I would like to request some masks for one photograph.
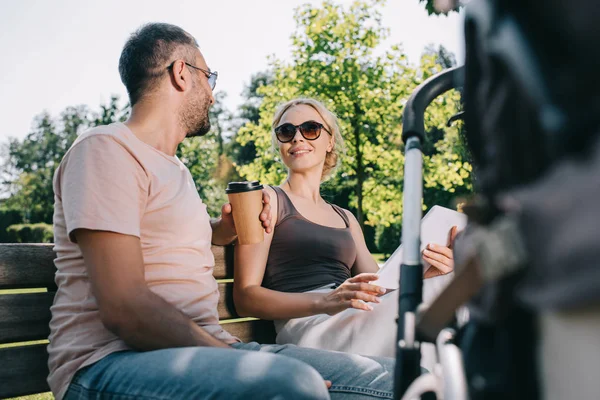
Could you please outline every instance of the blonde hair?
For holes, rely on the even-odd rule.
[[[274,132],[274,128],[278,126],[285,112],[294,107],[300,105],[305,105],[313,108],[321,117],[325,124],[325,128],[330,132],[333,138],[333,143],[332,150],[326,154],[325,160],[321,177],[322,182],[332,175],[338,165],[338,158],[340,153],[345,153],[345,148],[338,121],[336,115],[332,112],[320,101],[310,98],[298,98],[289,101],[281,105],[277,110],[274,115],[272,126],[272,142],[274,149],[278,149],[278,141]]]

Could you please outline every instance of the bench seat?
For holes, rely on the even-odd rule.
[[[50,391],[46,381],[48,373],[46,345],[49,334],[50,308],[57,288],[54,281],[56,269],[53,262],[55,257],[52,244],[0,244],[0,383],[0,398],[14,397]],[[233,305],[233,247],[212,246],[215,260],[214,276],[217,280],[221,296],[218,305],[219,320],[227,331],[245,341],[256,341],[260,343],[274,343],[275,334],[272,322],[250,318],[239,318]]]

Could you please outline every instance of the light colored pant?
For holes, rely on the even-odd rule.
[[[254,342],[233,344],[232,349],[200,347],[177,348],[145,352],[124,351],[111,354],[98,362],[77,372],[65,396],[65,400],[84,399],[186,399],[287,399],[392,399],[394,364],[392,359],[367,357],[312,349],[305,349],[290,345],[262,345]],[[331,380],[333,385],[328,392],[323,379]]]
[[[373,311],[367,311],[350,308],[332,316],[322,314],[288,320],[275,321],[275,327],[277,332],[276,343],[281,344],[293,344],[304,347],[327,350],[331,350],[371,356],[396,358],[397,325],[398,303],[399,289],[379,298],[381,303],[368,303],[373,306]],[[453,278],[453,273],[424,280],[423,293],[423,300],[424,304],[430,304]],[[437,359],[435,347],[432,343],[421,343],[421,366],[432,371]],[[462,307],[457,313],[459,323],[463,325],[468,319],[468,311]],[[310,292],[325,293],[331,291],[331,284],[324,288],[317,289]]]
[[[541,381],[543,398],[547,400],[580,399],[600,399],[600,381],[599,377],[600,363],[600,304],[595,305],[575,310],[550,312],[545,312],[540,315],[540,336],[541,341],[539,351],[541,370]]]

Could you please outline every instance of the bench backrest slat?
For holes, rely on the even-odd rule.
[[[12,343],[43,339],[48,337],[49,333],[49,323],[51,315],[50,310],[54,296],[54,292],[49,292],[45,293],[37,293],[15,294],[0,295],[0,343]]]
[[[53,261],[56,256],[52,244],[0,244],[0,289],[33,288],[47,288],[54,291],[56,287],[54,280],[56,269]],[[215,260],[215,266],[213,274],[216,279],[233,278],[233,249],[220,246],[212,246],[212,250]]]
[[[0,295],[0,344],[36,340],[43,338],[47,338],[49,334],[49,324],[51,316],[50,309],[53,303],[55,292],[41,293],[9,294]],[[234,318],[239,318],[233,306],[232,283],[218,283],[220,295],[218,306],[219,320],[228,320]]]
[[[54,277],[56,270],[53,262],[55,255],[52,249],[53,245],[39,244],[0,244],[0,289],[29,288],[48,288],[55,289]]]
[[[46,379],[48,374],[46,345],[41,344],[21,347],[0,348],[0,398],[7,398],[21,396],[49,391]]]

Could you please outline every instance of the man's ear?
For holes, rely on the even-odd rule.
[[[185,64],[184,60],[176,60],[173,64],[170,70],[171,81],[175,88],[179,91],[185,91],[187,87],[191,84],[191,77]]]

